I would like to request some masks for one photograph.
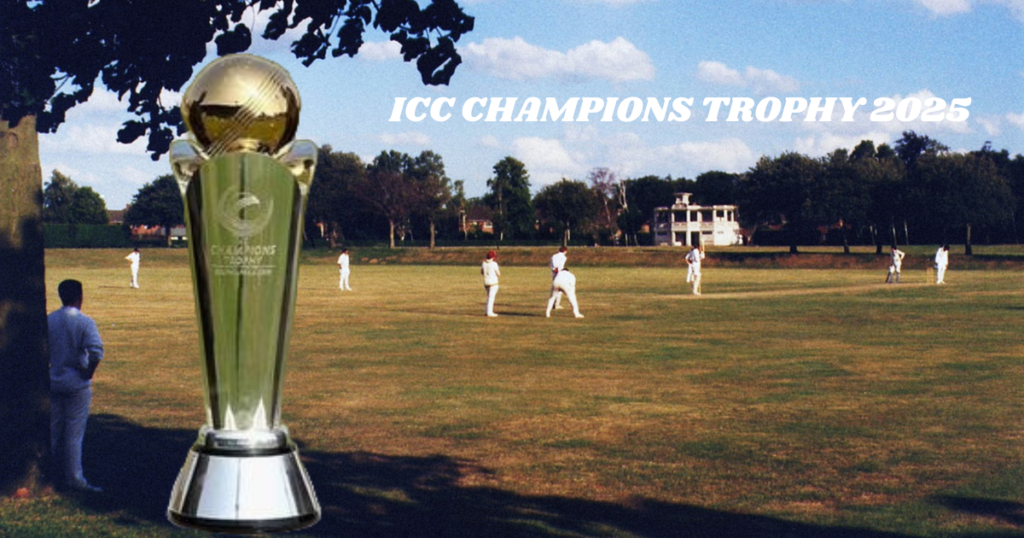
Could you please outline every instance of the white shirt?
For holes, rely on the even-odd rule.
[[[139,252],[133,252],[126,256],[125,259],[130,260],[132,269],[137,269],[139,266],[141,257]]]
[[[939,248],[935,256],[935,261],[936,265],[943,266],[948,265],[948,250],[944,250],[943,248]]]
[[[481,273],[484,277],[484,286],[491,286],[498,285],[499,281],[500,271],[498,264],[493,260],[485,260],[482,264],[481,269]]]
[[[341,271],[349,271],[349,255],[346,253],[344,253],[339,256],[338,261],[339,266]]]
[[[553,274],[555,274],[563,270],[567,261],[567,257],[566,253],[562,252],[558,252],[551,257],[549,266]]]
[[[900,268],[905,254],[904,252],[897,249],[893,249],[891,255],[892,260],[891,264],[897,268]]]
[[[701,265],[701,261],[704,257],[704,253],[698,249],[694,247],[687,255],[685,259],[689,264],[695,273],[699,273]]]

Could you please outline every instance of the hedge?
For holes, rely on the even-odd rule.
[[[131,246],[128,233],[121,225],[55,224],[44,224],[44,243],[46,248],[122,248]]]

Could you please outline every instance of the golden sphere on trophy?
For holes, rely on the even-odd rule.
[[[273,154],[293,140],[297,129],[301,105],[297,88],[287,71],[279,65],[263,58],[247,54],[235,54],[218,58],[203,68],[183,95],[181,109],[183,119],[188,129],[207,154],[212,156],[235,151],[250,151]]]

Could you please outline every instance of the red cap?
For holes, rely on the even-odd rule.
[[[487,257],[489,259],[494,259],[496,256],[496,254],[494,250],[490,250],[489,252],[488,250]]]

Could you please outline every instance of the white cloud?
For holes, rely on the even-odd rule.
[[[1024,22],[1024,0],[914,0],[915,3],[924,8],[933,15],[939,17],[957,15],[972,12],[976,6],[984,3],[1002,6],[1009,10],[1014,17],[1019,21]]]
[[[655,68],[649,56],[624,38],[619,37],[608,43],[595,40],[576,47],[565,53],[546,49],[528,43],[519,36],[512,39],[488,38],[479,43],[469,43],[461,52],[467,67],[488,73],[499,78],[514,80],[533,80],[550,77],[565,80],[587,80],[600,79],[616,82],[653,79]]]
[[[800,86],[798,81],[792,77],[780,74],[772,70],[747,66],[743,72],[729,67],[723,63],[715,61],[703,61],[698,64],[697,73],[698,80],[716,84],[744,87],[750,87],[758,94],[766,94],[775,92],[790,93],[798,91]]]
[[[936,15],[941,16],[945,16],[969,12],[972,8],[972,4],[970,0],[916,0],[917,3]]]
[[[384,133],[378,137],[384,144],[394,146],[408,146],[423,147],[429,145],[431,141],[428,135],[420,132],[405,132],[401,133]]]
[[[984,130],[989,136],[999,136],[1001,133],[1001,119],[998,117],[978,117],[974,119]]]
[[[483,135],[479,141],[480,145],[487,148],[496,149],[501,148],[500,143],[497,137],[493,135]]]
[[[744,171],[755,163],[759,157],[744,141],[737,138],[727,138],[718,140],[685,142],[677,144],[655,148],[654,152],[660,160],[666,163],[674,163],[673,169],[684,169],[691,174],[698,174],[705,171],[714,170],[736,173]]]
[[[357,58],[374,61],[397,60],[402,59],[401,46],[399,43],[392,41],[386,41],[382,42],[364,42],[360,48]]]
[[[1024,130],[1024,113],[1020,114],[1008,113],[1006,117],[1009,122],[1014,125],[1023,130]]]
[[[524,137],[515,139],[512,144],[514,156],[525,164],[530,176],[532,185],[536,188],[554,183],[565,177],[575,177],[583,171],[584,167],[579,164],[579,159],[575,158],[565,149],[560,140],[535,137]]]

